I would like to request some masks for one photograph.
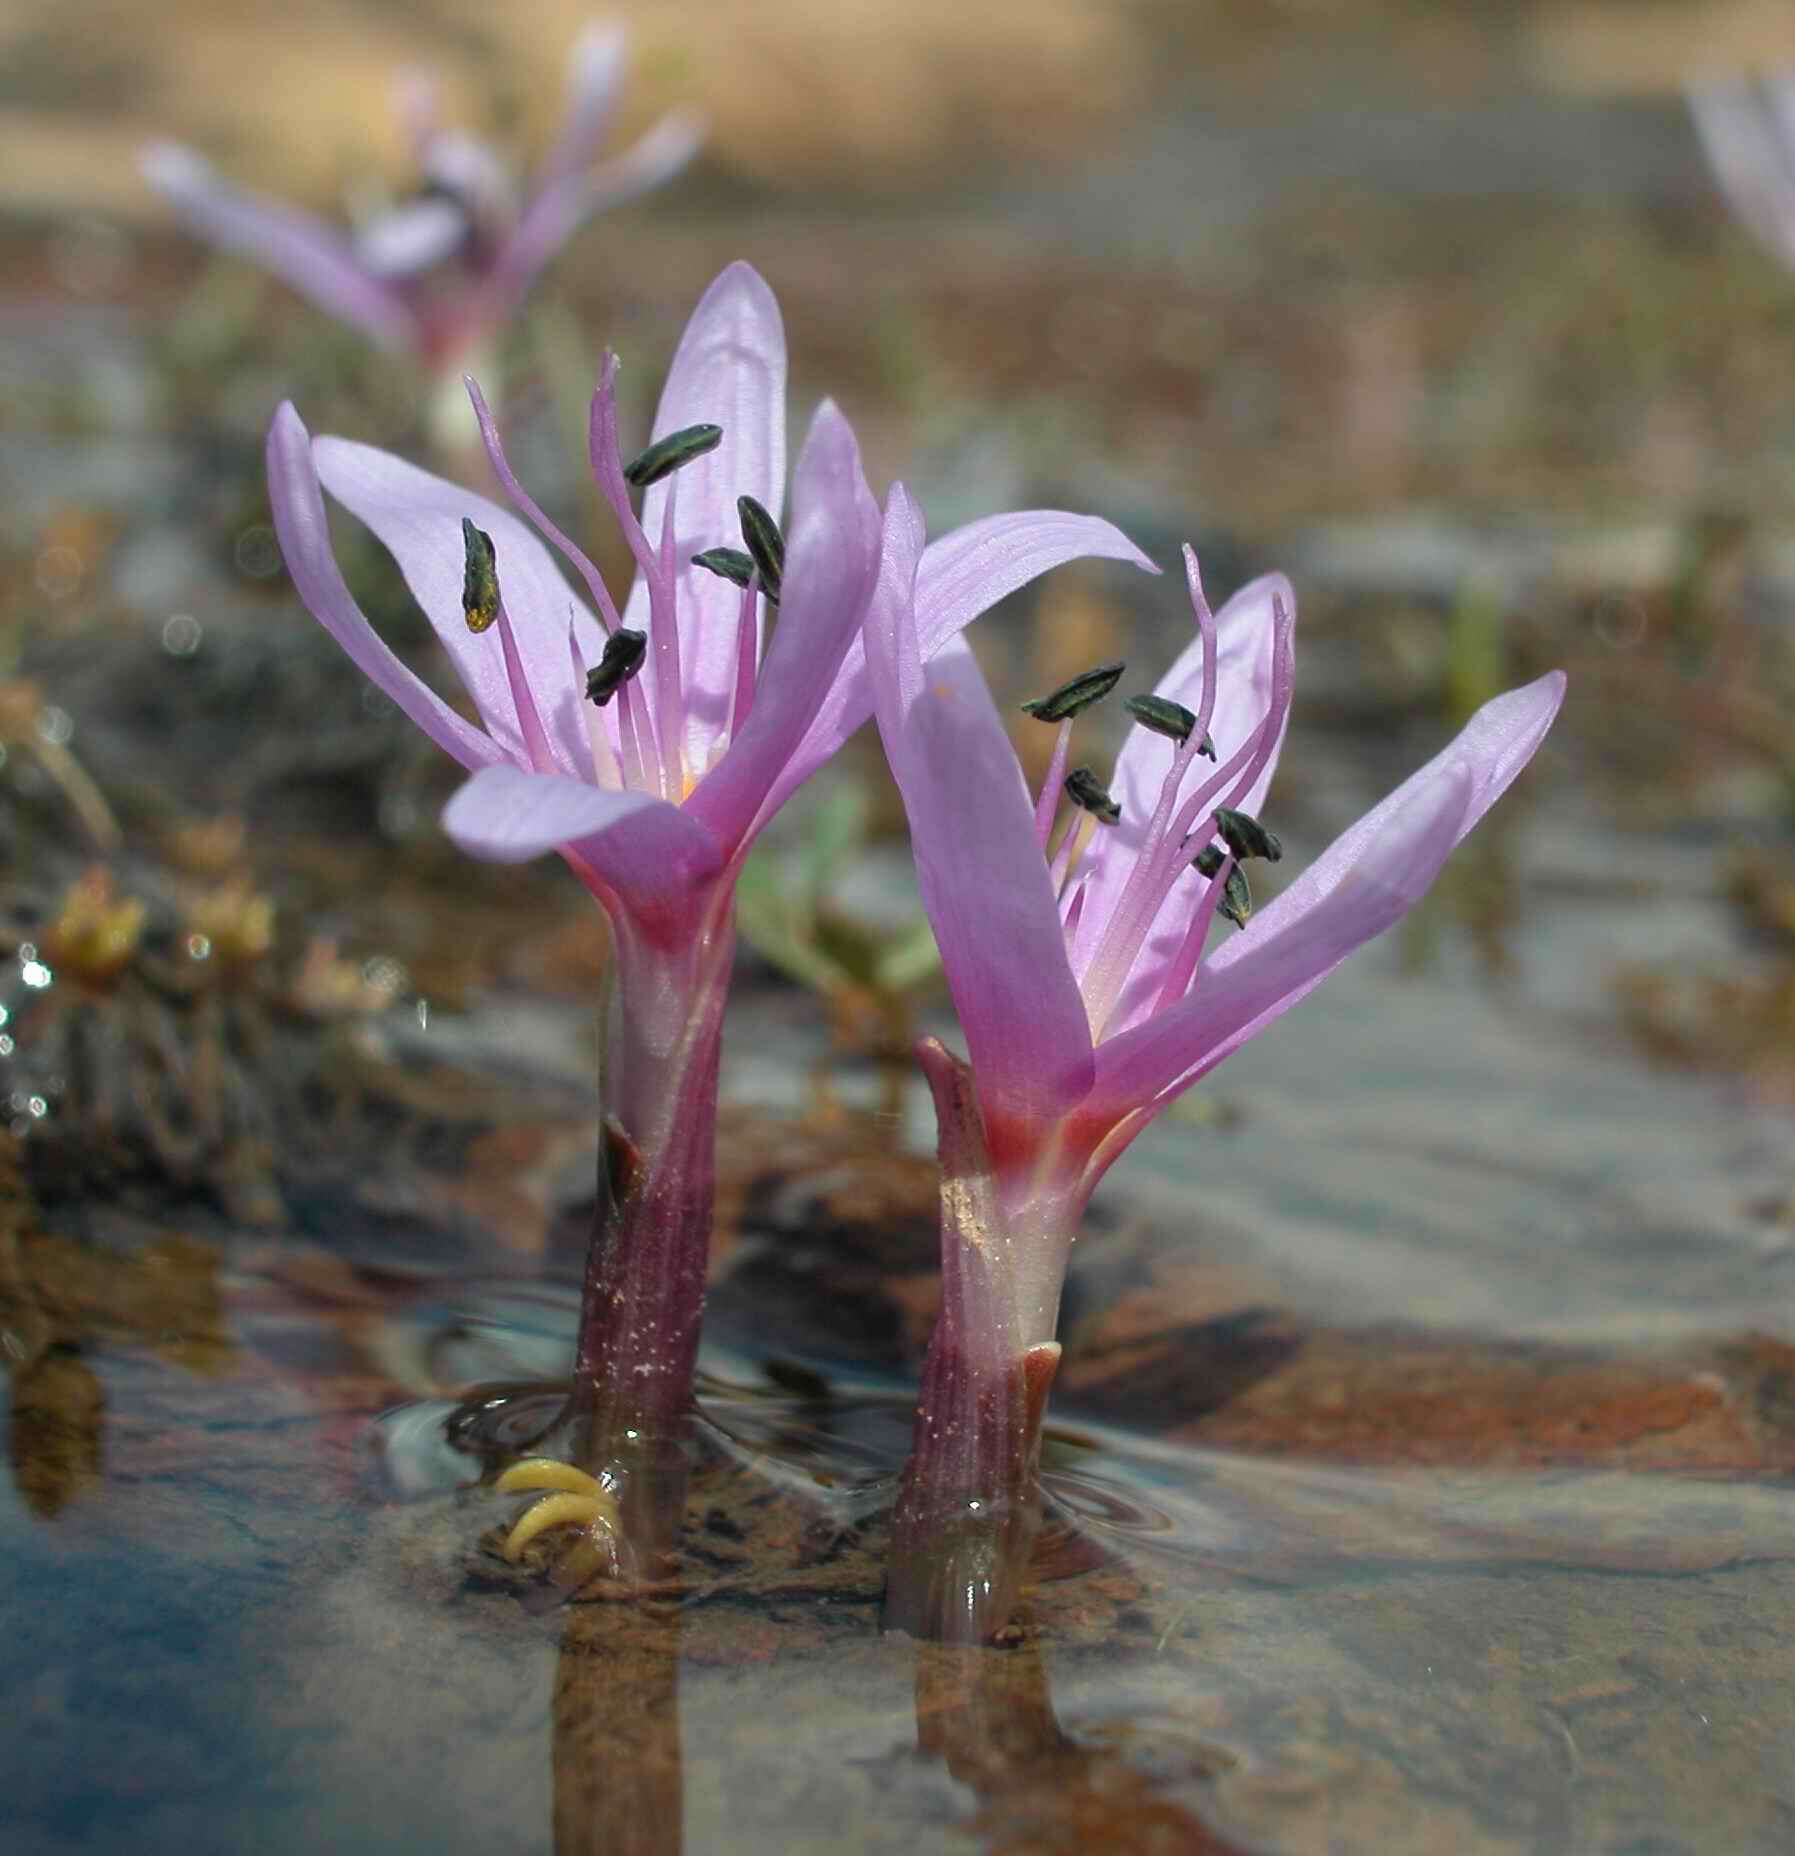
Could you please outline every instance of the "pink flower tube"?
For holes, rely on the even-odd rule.
[[[590,409],[591,468],[638,564],[635,585],[621,613],[589,559],[545,517],[511,473],[483,399],[473,393],[494,474],[526,518],[365,445],[310,436],[290,405],[277,414],[267,448],[276,528],[299,595],[363,671],[471,775],[443,814],[448,835],[473,857],[507,863],[557,851],[607,912],[614,944],[602,1026],[605,1153],[578,1336],[573,1404],[580,1457],[619,1492],[627,1523],[637,1470],[670,1457],[689,1404],[711,1231],[720,1030],[732,963],[734,889],[743,858],[766,821],[871,713],[861,625],[877,575],[879,518],[847,420],[825,401],[798,458],[784,533],[786,352],[777,303],[756,271],[736,263],[717,279],[694,312],[669,371],[649,448],[630,463],[618,449],[612,356]],[[917,564],[914,619],[933,649],[998,599],[1054,565],[1086,554],[1150,565],[1115,528],[1095,519],[1043,511],[982,519],[938,541]],[[445,647],[480,718],[468,723],[397,661],[356,606],[330,550],[323,493],[327,490],[383,540]],[[570,562],[591,603],[576,597],[535,530]],[[670,1522],[659,1499],[637,1532],[657,1540]],[[767,598],[780,613],[768,644]],[[638,517],[630,491],[647,483]]]
[[[1054,1336],[1067,1258],[1092,1190],[1120,1153],[1164,1107],[1313,989],[1352,951],[1396,922],[1423,894],[1448,855],[1531,758],[1560,706],[1565,679],[1556,672],[1489,702],[1442,752],[1352,827],[1251,922],[1240,859],[1282,854],[1256,817],[1276,770],[1292,692],[1294,597],[1281,575],[1252,582],[1212,617],[1189,549],[1185,557],[1198,634],[1151,697],[1130,699],[1136,717],[1107,790],[1087,768],[1065,775],[1074,714],[1114,683],[1120,665],[1079,680],[1033,708],[1061,731],[1042,794],[1032,797],[966,641],[930,645],[916,606],[924,531],[901,485],[886,508],[880,580],[865,623],[876,716],[909,819],[918,877],[968,1049],[964,1060],[930,1039],[919,1050],[938,1109],[944,1305],[925,1364],[913,1449],[898,1500],[886,1622],[928,1636],[981,1640],[1006,1623],[1034,1531],[1040,1426],[1059,1351]],[[1062,790],[1073,800],[1071,823],[1049,859]],[[1246,929],[1208,950],[1218,911]]]

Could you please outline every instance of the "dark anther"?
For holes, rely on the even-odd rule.
[[[647,639],[645,632],[621,627],[607,638],[600,664],[587,671],[586,696],[598,706],[604,707],[622,685],[639,671],[645,659]]]
[[[1072,718],[1104,698],[1112,691],[1125,670],[1124,662],[1116,661],[1098,666],[1075,677],[1042,698],[1026,701],[1020,705],[1023,712],[1040,721],[1055,723]]]
[[[1064,790],[1075,805],[1090,813],[1102,823],[1112,825],[1118,823],[1121,815],[1119,803],[1115,801],[1090,768],[1081,766],[1073,770],[1065,777]]]
[[[724,578],[739,587],[746,587],[755,570],[754,560],[745,551],[727,547],[718,547],[695,554],[692,558],[692,564]]]
[[[1251,815],[1221,806],[1216,813],[1216,835],[1220,836],[1236,859],[1259,857],[1271,862],[1279,862],[1283,853],[1280,839]]]
[[[1244,929],[1252,912],[1253,904],[1247,877],[1237,864],[1229,870],[1224,886],[1223,894],[1217,911],[1239,928]]]
[[[1240,928],[1245,927],[1253,907],[1248,881],[1237,863],[1229,868],[1217,911]],[[1207,880],[1212,880],[1219,874],[1228,857],[1218,846],[1208,845],[1192,859],[1192,867]]]
[[[1124,705],[1130,715],[1142,726],[1153,732],[1174,740],[1182,745],[1187,741],[1196,724],[1196,717],[1188,708],[1168,698],[1149,694],[1127,697]],[[1197,751],[1214,761],[1216,755],[1213,740],[1206,733]]]
[[[465,621],[471,633],[482,633],[494,623],[498,613],[500,596],[496,572],[496,555],[491,537],[465,516],[462,521],[464,548],[464,586],[463,597]]]
[[[766,597],[777,604],[780,597],[785,553],[784,540],[778,525],[770,513],[751,496],[743,495],[737,498],[738,514],[744,539]]]
[[[701,423],[680,429],[652,443],[624,467],[623,475],[628,482],[638,488],[645,488],[661,480],[680,468],[717,447],[722,437],[722,428],[717,424]]]

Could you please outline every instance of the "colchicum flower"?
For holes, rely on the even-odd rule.
[[[1690,88],[1689,108],[1712,170],[1727,201],[1741,222],[1784,264],[1795,268],[1795,78],[1785,74],[1757,83],[1746,79],[1714,80]]]
[[[1005,1623],[1034,1528],[1040,1423],[1060,1351],[1054,1339],[1063,1276],[1087,1201],[1107,1168],[1157,1113],[1310,991],[1350,952],[1397,921],[1421,896],[1450,852],[1529,761],[1562,701],[1559,672],[1489,702],[1450,745],[1351,828],[1266,908],[1254,914],[1241,860],[1281,856],[1279,841],[1258,822],[1283,741],[1292,690],[1294,597],[1280,575],[1252,582],[1212,617],[1189,549],[1185,557],[1198,634],[1153,695],[1129,699],[1136,719],[1107,788],[1088,768],[1065,774],[1075,714],[1117,684],[1122,667],[1108,666],[1027,707],[1060,731],[1040,799],[1032,799],[977,665],[963,638],[932,648],[916,612],[922,527],[900,485],[887,506],[881,575],[865,631],[878,723],[908,814],[918,878],[969,1052],[965,1061],[930,1039],[919,1050],[936,1102],[942,1173],[943,1310],[924,1367],[914,1446],[899,1499],[886,1603],[887,1622],[925,1635],[982,1639]],[[1245,929],[1206,953],[1218,912]],[[1053,846],[1062,792],[1071,800],[1069,824]]]
[[[290,405],[278,413],[268,444],[276,532],[299,595],[366,674],[471,775],[443,814],[449,836],[472,856],[507,863],[557,850],[607,911],[613,943],[603,1023],[604,1158],[575,1359],[576,1451],[618,1501],[627,1535],[659,1541],[669,1520],[664,1499],[633,1521],[635,1470],[667,1461],[689,1403],[711,1230],[719,1039],[734,940],[733,896],[743,857],[762,826],[872,712],[861,627],[878,571],[879,520],[849,424],[830,402],[820,407],[794,470],[791,519],[783,531],[785,343],[777,305],[762,278],[742,263],[725,270],[698,305],[671,365],[648,449],[628,462],[618,447],[610,355],[590,407],[591,468],[638,564],[635,585],[621,614],[589,559],[546,518],[512,477],[486,405],[471,388],[493,470],[510,499],[574,567],[592,603],[579,602],[531,527],[483,498],[364,445],[310,436]],[[1047,569],[1082,555],[1150,563],[1109,523],[1052,511],[977,520],[930,547],[916,573],[915,620],[929,649],[944,643],[991,604]],[[446,648],[481,720],[469,724],[396,660],[354,603],[330,550],[322,492],[325,488],[383,540]],[[630,487],[647,485],[638,520]],[[779,610],[768,646],[765,606]]]
[[[401,80],[399,106],[420,181],[416,194],[345,234],[310,213],[238,190],[218,177],[200,155],[174,142],[155,144],[142,155],[142,171],[202,237],[260,262],[328,313],[360,329],[382,348],[414,354],[433,372],[452,372],[518,308],[538,274],[591,214],[661,184],[687,163],[701,139],[697,119],[685,113],[669,114],[619,157],[593,165],[621,88],[627,37],[621,25],[588,28],[572,53],[566,115],[559,136],[524,196],[501,159],[484,142],[439,124],[432,81],[415,73]]]

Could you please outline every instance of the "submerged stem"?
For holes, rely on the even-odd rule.
[[[732,899],[727,888],[701,909],[698,932],[672,949],[649,945],[632,923],[616,923],[616,969],[605,1039],[606,1114],[597,1211],[585,1274],[574,1374],[573,1405],[579,1460],[616,1493],[622,1537],[643,1575],[675,1541],[684,1498],[684,1432],[697,1353],[714,1210],[714,1155],[721,1026],[733,946]]]
[[[883,1614],[884,1627],[944,1642],[986,1643],[1010,1620],[1040,1521],[1038,1467],[1043,1416],[1060,1355],[1058,1343],[1037,1334],[1053,1325],[1041,1296],[1025,1290],[1041,1259],[1018,1254],[1030,1235],[1013,1233],[998,1191],[969,1070],[935,1045],[922,1052],[936,1099],[940,1146],[943,1308],[925,1361],[912,1445],[896,1504]],[[1063,1240],[1047,1239],[1063,1254]]]

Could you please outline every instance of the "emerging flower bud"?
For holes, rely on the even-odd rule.
[[[489,535],[464,516],[462,523],[464,550],[464,574],[463,605],[466,624],[472,633],[483,633],[495,622],[499,607],[499,596],[494,545]]]
[[[1196,724],[1196,715],[1185,706],[1173,700],[1153,694],[1142,694],[1126,698],[1124,706],[1137,723],[1153,732],[1174,740],[1182,746],[1188,739]],[[1197,752],[1213,761],[1217,758],[1213,739],[1206,732]]]
[[[585,695],[597,706],[604,707],[623,684],[639,672],[645,659],[647,639],[646,632],[621,627],[607,638],[600,663],[587,671]]]
[[[1100,782],[1090,768],[1081,766],[1067,775],[1063,788],[1073,803],[1096,818],[1101,823],[1113,825],[1119,822],[1121,815],[1120,805]]]
[[[638,488],[645,488],[661,480],[697,458],[717,448],[723,436],[721,425],[701,423],[679,429],[652,443],[623,468],[623,475],[630,484]]]
[[[1103,699],[1113,690],[1127,667],[1121,660],[1100,665],[1073,678],[1044,697],[1024,702],[1020,706],[1023,712],[1037,720],[1054,723],[1070,719]]]

